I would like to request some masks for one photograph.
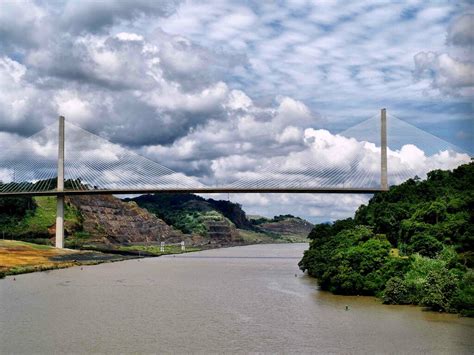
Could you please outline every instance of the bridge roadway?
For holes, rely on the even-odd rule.
[[[59,191],[55,190],[39,191],[10,192],[0,193],[0,197],[42,196],[56,196],[79,195],[98,195],[111,194],[115,195],[136,194],[167,193],[255,193],[316,193],[343,194],[347,193],[354,194],[373,194],[377,192],[387,191],[389,189],[377,188],[345,188],[341,187],[327,188],[237,188],[215,187],[205,187],[203,188],[177,188],[155,189],[109,189],[105,190],[101,189],[85,190],[67,190]]]

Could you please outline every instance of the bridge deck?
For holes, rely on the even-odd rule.
[[[207,188],[187,188],[165,189],[126,189],[104,190],[97,189],[95,190],[67,190],[60,192],[55,190],[43,191],[0,193],[0,197],[40,196],[53,196],[76,195],[89,195],[112,194],[116,195],[135,194],[168,193],[254,193],[326,193],[343,194],[348,193],[369,194],[373,194],[377,192],[387,191],[387,189],[377,188],[228,188],[211,187]]]

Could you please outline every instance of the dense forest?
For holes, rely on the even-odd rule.
[[[474,317],[474,251],[474,162],[459,167],[452,171],[432,170],[423,181],[416,177],[396,186],[391,187],[389,191],[375,194],[367,205],[360,206],[354,217],[329,224],[317,224],[309,234],[310,245],[299,265],[302,270],[317,278],[321,288],[338,294],[355,295],[378,295],[386,304],[416,304],[438,311],[453,312]]]

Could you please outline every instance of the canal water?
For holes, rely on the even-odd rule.
[[[413,306],[385,306],[374,298],[336,296],[318,290],[316,282],[299,271],[297,265],[307,244],[250,245],[181,255],[128,261],[21,275],[0,280],[0,354],[15,353],[191,353],[242,352],[334,354],[339,353],[379,354],[424,353],[461,354],[474,353],[474,320],[450,315],[427,312]]]

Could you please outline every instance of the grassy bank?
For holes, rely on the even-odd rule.
[[[299,235],[279,235],[268,233],[257,232],[257,231],[239,229],[238,231],[240,236],[241,236],[246,244],[250,244],[281,243],[307,243],[308,239]]]
[[[11,275],[65,268],[80,265],[94,265],[105,262],[110,262],[119,261],[147,256],[157,256],[169,254],[178,254],[202,250],[194,247],[186,247],[186,251],[182,251],[180,246],[165,246],[164,252],[161,252],[159,245],[142,245],[120,246],[108,253],[106,249],[102,251],[92,250],[84,250],[60,249],[49,246],[11,240],[0,240],[0,278]],[[121,250],[124,254],[118,254]],[[139,252],[143,252],[142,256]]]
[[[186,246],[185,252],[181,250],[181,246],[174,245],[168,246],[164,246],[164,250],[162,253],[160,245],[134,245],[132,246],[121,246],[117,249],[124,251],[130,251],[143,252],[158,256],[163,255],[174,254],[178,254],[190,252],[200,251],[200,248]]]
[[[83,251],[79,251],[67,249],[60,249],[49,246],[10,240],[0,240],[0,278],[5,276],[40,271],[64,268],[79,265],[91,265],[106,262],[119,261],[132,258],[130,256],[112,255],[97,252]]]

